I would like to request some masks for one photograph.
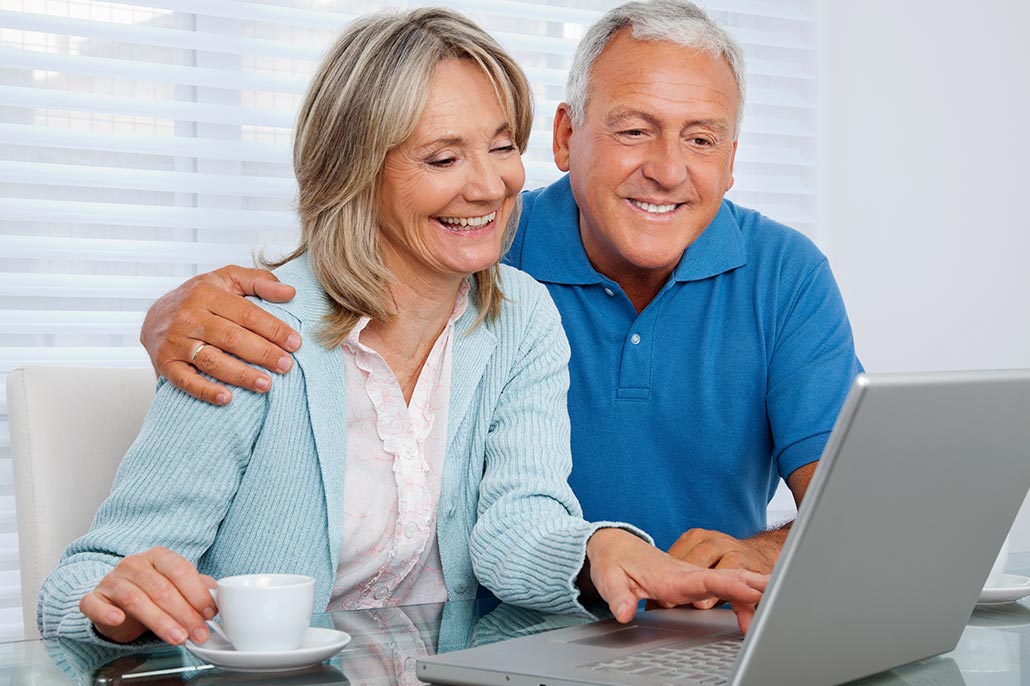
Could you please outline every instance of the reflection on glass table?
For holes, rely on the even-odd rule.
[[[43,664],[38,655],[22,656],[22,670],[15,671],[17,656],[13,656],[10,672],[0,666],[0,684],[30,682],[39,685],[65,683],[92,684],[99,686],[127,685],[152,686],[231,684],[307,685],[340,683],[416,685],[415,660],[420,656],[464,648],[587,621],[583,618],[543,614],[485,600],[359,610],[314,615],[312,625],[342,630],[354,637],[343,649],[324,664],[298,671],[280,674],[257,674],[232,671],[214,667],[183,649],[156,643],[129,647],[98,647],[61,639],[21,643],[23,647],[38,646],[44,648],[50,664]],[[0,644],[0,665],[5,665],[3,649],[19,644]]]
[[[105,649],[59,640],[0,643],[0,686],[27,684],[38,686],[57,684],[152,686],[246,684],[274,686],[328,684],[412,685],[420,683],[414,676],[415,659],[424,655],[455,650],[582,623],[582,618],[547,615],[487,600],[316,614],[312,625],[347,631],[354,639],[325,664],[297,672],[271,675],[237,673],[211,667],[182,649],[159,644]],[[862,686],[938,685],[949,686],[1030,686],[1030,669],[1023,669],[1023,655],[1030,651],[1030,599],[1024,598],[1013,604],[976,608],[956,649],[950,653],[854,682]],[[1024,574],[1030,571],[1030,553],[1013,554],[1008,568]]]

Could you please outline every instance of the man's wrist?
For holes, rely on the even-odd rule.
[[[780,527],[762,532],[744,541],[757,554],[768,561],[770,569],[775,565],[790,530],[792,522],[788,522]]]

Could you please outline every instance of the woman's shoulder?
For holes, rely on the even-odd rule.
[[[557,310],[546,287],[527,273],[516,268],[501,264],[500,269],[500,283],[504,298],[501,315],[514,316],[521,318],[527,317],[557,317]]]
[[[492,322],[491,328],[497,333],[503,331],[504,335],[517,337],[524,336],[529,331],[551,330],[556,327],[560,327],[560,316],[546,287],[538,282],[525,272],[509,266],[500,265],[500,283],[504,298],[498,318]]]
[[[295,287],[295,296],[290,300],[279,304],[254,297],[249,299],[284,321],[296,330],[305,323],[318,323],[331,309],[325,292],[319,283],[305,253],[274,268],[272,272],[281,283]]]
[[[499,264],[501,288],[507,296],[523,295],[535,298],[543,298],[549,300],[550,298],[546,287],[537,281],[528,273],[514,267],[504,264]]]

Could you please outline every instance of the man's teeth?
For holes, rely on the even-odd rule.
[[[648,212],[662,214],[672,211],[679,205],[676,204],[668,204],[658,205],[650,203],[642,202],[635,200],[631,200],[632,203],[638,207]]]
[[[440,217],[439,222],[455,227],[479,228],[488,224],[494,220],[496,216],[496,211],[487,215],[479,217]]]

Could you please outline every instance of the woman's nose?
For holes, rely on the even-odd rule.
[[[506,184],[500,169],[488,158],[477,158],[469,168],[469,173],[466,181],[465,196],[467,200],[480,202],[497,201],[503,198],[506,193]]]

